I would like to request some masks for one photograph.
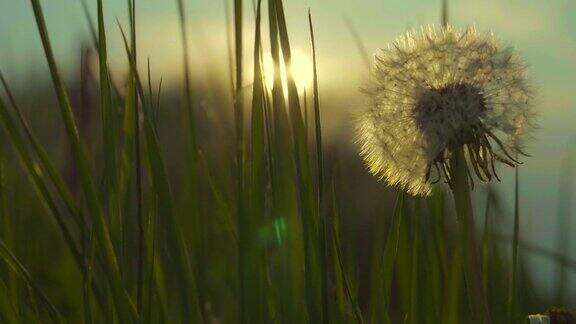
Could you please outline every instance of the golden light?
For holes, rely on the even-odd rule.
[[[312,85],[313,79],[313,65],[311,59],[302,51],[298,49],[294,49],[292,52],[292,64],[291,68],[293,77],[299,92],[302,93],[304,89],[308,88]],[[264,76],[268,90],[272,88],[274,81],[274,63],[270,52],[264,53]],[[284,93],[288,93],[286,66],[281,61],[280,71]]]

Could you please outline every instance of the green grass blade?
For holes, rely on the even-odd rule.
[[[14,307],[14,297],[13,293],[7,284],[0,278],[0,322],[8,324],[19,324],[20,322],[18,319],[18,311]]]
[[[18,323],[17,319],[20,307],[18,302],[19,298],[18,285],[17,278],[13,272],[10,272],[0,279],[0,322],[4,321],[9,324],[14,324]],[[8,247],[12,247],[14,236],[12,232],[12,224],[8,210],[7,199],[7,187],[5,181],[6,170],[5,167],[5,156],[4,147],[0,147],[0,236],[5,242]]]
[[[445,287],[446,293],[443,305],[443,315],[444,323],[449,324],[457,324],[461,323],[461,315],[460,313],[462,297],[462,265],[462,249],[458,244],[453,252],[453,253],[449,272],[445,282]]]
[[[415,324],[420,323],[424,320],[421,316],[421,305],[425,301],[421,294],[419,273],[420,269],[421,239],[423,232],[421,229],[421,219],[422,215],[414,212],[413,219],[412,237],[411,248],[411,253],[410,282],[410,302],[408,316],[408,324]],[[427,314],[427,316],[432,316],[432,314]]]
[[[64,240],[72,255],[76,265],[80,271],[85,272],[85,264],[82,257],[82,254],[74,237],[73,232],[76,228],[71,228],[68,223],[64,214],[59,210],[57,202],[49,189],[49,185],[43,176],[43,169],[40,167],[49,163],[46,153],[41,150],[41,147],[33,137],[31,139],[32,143],[36,143],[37,152],[39,148],[44,156],[44,164],[38,163],[32,156],[26,147],[25,142],[18,131],[15,122],[8,112],[2,100],[0,98],[0,120],[8,134],[8,138],[16,149],[18,157],[43,205],[54,219],[63,236]],[[103,304],[103,293],[100,287],[93,285],[92,287],[93,291],[96,296],[99,303]],[[58,176],[53,168],[52,174]],[[72,216],[80,217],[80,213]]]
[[[115,165],[115,140],[116,136],[113,122],[115,119],[113,112],[110,89],[107,56],[107,47],[104,16],[102,0],[97,0],[98,22],[98,48],[99,66],[100,96],[99,100],[102,117],[102,126],[104,153],[104,162],[105,166],[104,177],[111,177],[106,181],[112,181],[112,178],[115,178],[113,174],[107,174],[116,170]],[[114,188],[112,185],[110,188]]]
[[[231,10],[229,4],[230,0],[222,0],[224,5],[225,20],[226,32],[226,38],[228,66],[230,93],[233,99],[235,98],[235,80],[234,57],[234,53],[232,41],[232,29],[234,28],[230,14]]]
[[[391,287],[394,271],[394,267],[400,243],[401,230],[403,226],[405,214],[405,199],[403,193],[398,193],[395,204],[390,227],[384,245],[377,243],[385,241],[378,236],[374,249],[373,256],[372,281],[372,286],[370,304],[370,318],[372,323],[390,323],[389,311]]]
[[[80,268],[82,268],[82,264],[79,250],[71,231],[63,215],[58,208],[56,202],[53,197],[45,180],[43,179],[41,171],[36,163],[27,149],[24,141],[20,135],[12,118],[9,114],[3,101],[0,98],[0,119],[8,135],[9,140],[11,141],[25,170],[41,200],[54,218],[59,227],[70,250]]]
[[[94,44],[95,48],[98,48],[99,44],[98,38],[97,31],[94,25],[92,17],[88,8],[88,5],[87,0],[81,0],[80,2],[82,6],[82,10],[89,29],[93,44]]]
[[[189,253],[196,264],[203,264],[206,258],[203,231],[204,224],[201,217],[199,193],[200,175],[198,157],[198,147],[196,135],[196,126],[195,115],[196,107],[193,101],[192,86],[192,80],[190,72],[190,62],[186,14],[183,0],[177,0],[181,38],[182,42],[182,56],[184,67],[184,90],[185,102],[186,138],[185,142],[186,148],[187,158],[186,162],[188,179],[186,186],[188,190],[187,199],[187,210],[185,214],[191,225],[189,229]],[[202,285],[205,274],[204,267],[198,266],[193,268],[199,281],[196,283]],[[205,303],[204,289],[201,285],[197,292],[200,305]]]
[[[251,136],[250,155],[246,165],[249,176],[247,183],[249,201],[247,209],[240,212],[238,221],[239,235],[240,284],[241,302],[241,323],[264,323],[269,322],[268,308],[265,254],[264,246],[259,240],[258,232],[265,224],[266,174],[266,156],[265,147],[266,143],[264,119],[264,89],[260,55],[261,41],[261,1],[259,0],[257,9],[255,37],[254,60],[254,79],[251,118]]]
[[[92,288],[93,280],[94,264],[96,244],[92,232],[88,239],[87,248],[85,252],[85,267],[83,273],[83,293],[84,315],[84,319],[86,324],[91,324],[94,322],[93,317],[90,289]]]
[[[99,71],[99,98],[100,110],[102,121],[102,129],[104,157],[104,167],[103,176],[105,197],[106,201],[110,235],[113,243],[115,246],[117,255],[121,255],[122,249],[122,225],[123,223],[119,209],[118,192],[117,160],[116,141],[117,136],[116,125],[117,114],[115,114],[111,98],[111,88],[109,80],[106,35],[102,0],[97,0],[98,34],[98,45]]]
[[[234,218],[233,220],[234,215],[233,208],[230,204],[228,197],[226,196],[220,183],[216,178],[216,173],[211,168],[205,156],[202,151],[199,151],[199,161],[206,172],[206,176],[213,196],[219,208],[222,215],[223,219],[221,220],[223,225],[231,235],[235,243],[238,243],[238,230],[235,223]]]
[[[30,0],[33,8],[35,18],[54,86],[64,122],[67,135],[70,142],[73,156],[77,168],[89,211],[95,219],[93,223],[96,228],[96,235],[103,257],[105,270],[113,292],[113,296],[121,318],[127,323],[137,320],[138,316],[128,294],[124,288],[122,283],[118,261],[112,244],[102,208],[97,195],[90,172],[88,160],[85,148],[80,139],[69,98],[59,73],[51,46],[41,6],[38,0]]]
[[[0,79],[12,106],[16,113],[20,126],[24,129],[27,139],[31,144],[35,154],[39,157],[39,162],[42,169],[46,170],[49,177],[66,206],[68,211],[79,228],[86,234],[87,226],[83,217],[81,216],[79,208],[70,190],[59,173],[54,165],[50,160],[47,153],[38,140],[32,131],[21,110],[7,82],[0,71]]]
[[[235,117],[237,161],[238,168],[241,169],[241,165],[243,157],[244,145],[244,115],[242,90],[243,82],[243,0],[234,0],[234,18],[235,52],[236,77],[234,97],[234,109]]]
[[[53,322],[58,323],[64,323],[61,315],[54,305],[40,287],[33,279],[27,270],[8,247],[2,239],[0,239],[0,257],[8,266],[11,270],[19,276],[41,301],[48,311]]]
[[[324,180],[324,168],[322,144],[322,135],[320,109],[319,87],[318,80],[318,72],[316,46],[311,12],[309,9],[308,16],[312,49],[313,67],[313,83],[314,105],[314,113],[316,148],[316,164],[318,177],[317,188],[317,211],[320,221],[320,234],[319,232],[321,255],[322,293],[322,304],[324,316],[324,323],[328,323],[329,286],[328,255],[328,245],[327,241],[328,229],[328,222],[327,215],[322,208],[323,204]],[[308,127],[306,124],[305,128],[307,131]],[[306,95],[304,99],[306,102]]]
[[[130,185],[133,178],[133,174],[141,163],[137,163],[136,159],[137,153],[140,149],[140,145],[136,146],[136,136],[139,135],[139,127],[137,107],[136,88],[134,78],[131,73],[127,81],[126,92],[124,103],[124,111],[122,125],[123,144],[120,155],[121,159],[120,165],[121,169],[119,177],[119,194],[124,203],[123,210],[127,210],[130,203]],[[141,140],[138,137],[138,142]]]
[[[348,305],[353,311],[353,318],[357,324],[362,324],[364,321],[357,297],[350,279],[349,274],[344,264],[344,260],[342,250],[342,245],[340,239],[340,218],[336,196],[333,188],[332,193],[332,206],[333,210],[332,233],[333,233],[332,240],[335,278],[336,280],[336,295],[341,319],[342,323],[346,323],[348,318],[347,313]]]
[[[304,232],[305,269],[308,311],[311,321],[315,323],[322,323],[324,319],[322,297],[322,282],[321,257],[322,253],[319,241],[320,226],[314,184],[311,173],[307,134],[303,120],[298,91],[291,71],[291,49],[282,1],[274,0],[275,13],[278,30],[277,38],[281,47],[283,62],[287,68],[288,97],[288,103],[294,150],[296,165],[296,180],[299,197],[299,206]]]
[[[131,121],[133,140],[134,153],[134,157],[136,185],[136,212],[137,234],[137,268],[136,283],[137,289],[136,296],[137,302],[136,302],[138,313],[142,315],[143,313],[144,275],[145,243],[144,217],[142,195],[143,195],[140,130],[140,116],[136,98],[137,98],[136,89],[134,85],[134,73],[130,72],[129,96],[132,100],[130,103],[132,107],[128,107],[131,113],[128,118],[132,117]],[[132,61],[137,62],[137,53],[136,16],[136,0],[127,0],[128,7],[128,11],[130,18],[131,46]],[[151,89],[150,62],[148,59],[148,80],[150,91],[150,100],[152,100]],[[126,124],[131,124],[129,119]],[[131,149],[132,145],[126,148]]]
[[[136,80],[136,88],[143,103],[144,119],[144,132],[146,143],[148,159],[152,178],[152,183],[158,198],[158,210],[160,214],[167,218],[167,229],[170,248],[175,251],[176,262],[179,266],[181,271],[184,298],[183,299],[187,318],[191,321],[197,323],[203,322],[203,317],[199,300],[196,275],[193,269],[190,256],[186,242],[175,214],[173,200],[163,159],[161,155],[160,150],[158,135],[153,121],[150,102],[146,96],[130,50],[128,44],[125,33],[118,22],[123,39],[127,55],[129,59],[132,72]]]

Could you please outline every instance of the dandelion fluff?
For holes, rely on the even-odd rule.
[[[357,125],[357,142],[360,146],[360,152],[370,171],[392,185],[396,185],[415,195],[430,195],[433,184],[442,180],[450,183],[450,172],[448,160],[456,148],[464,149],[471,179],[475,177],[486,182],[496,176],[495,162],[501,162],[514,167],[517,163],[517,155],[524,155],[522,144],[529,130],[532,117],[532,95],[526,75],[526,66],[511,48],[502,47],[491,35],[481,35],[473,27],[461,31],[449,27],[432,27],[404,35],[385,50],[376,55],[371,82],[367,89],[369,108],[360,115]]]

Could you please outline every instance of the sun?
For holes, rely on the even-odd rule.
[[[291,70],[299,93],[303,93],[304,90],[310,87],[313,81],[313,65],[310,58],[301,50],[297,49],[293,49],[291,53],[291,64],[292,62]],[[272,88],[274,81],[274,64],[271,53],[269,52],[264,54],[264,76],[268,90]],[[280,70],[284,92],[287,93],[287,70],[285,65],[281,63]]]

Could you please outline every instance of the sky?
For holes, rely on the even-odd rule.
[[[559,181],[575,166],[576,134],[576,97],[576,0],[449,0],[449,22],[460,27],[474,25],[481,31],[492,32],[505,43],[514,47],[524,58],[529,65],[529,74],[537,90],[538,131],[529,146],[531,156],[520,169],[522,218],[521,233],[528,240],[550,248],[554,246]],[[350,96],[357,93],[367,75],[367,71],[348,26],[348,21],[354,26],[368,53],[375,53],[408,29],[439,22],[441,0],[285,0],[287,19],[293,45],[304,53],[309,53],[307,13],[309,7],[314,18],[319,60],[320,85],[322,93],[338,93]],[[26,82],[25,76],[36,72],[48,76],[30,4],[23,0],[1,0],[0,5],[0,66],[16,84]],[[162,0],[138,0],[139,55],[151,58],[153,75],[160,75],[168,80],[176,80],[181,74],[181,49],[176,12],[176,1]],[[207,66],[225,69],[227,60],[225,7],[223,0],[185,0],[190,21],[191,58],[197,74],[208,73]],[[42,2],[58,62],[64,71],[70,72],[77,68],[80,54],[79,43],[89,41],[89,33],[79,0],[43,0]],[[126,1],[104,0],[109,38],[111,65],[121,67],[126,64],[115,18],[127,26]],[[540,273],[546,284],[551,284],[554,274],[549,264],[537,258],[531,260],[534,269]],[[513,196],[513,172],[509,170],[503,173],[503,182],[495,186],[506,197]],[[361,101],[350,100],[349,110],[340,108],[334,114],[344,120],[361,105]],[[253,35],[253,15],[247,14],[245,35]],[[251,51],[252,36],[247,36],[245,44],[247,52]],[[252,2],[245,1],[247,12],[252,13]],[[89,1],[91,12],[95,12],[95,1]],[[576,250],[576,237],[570,243],[572,250]],[[509,197],[507,201],[510,211],[512,207]]]

